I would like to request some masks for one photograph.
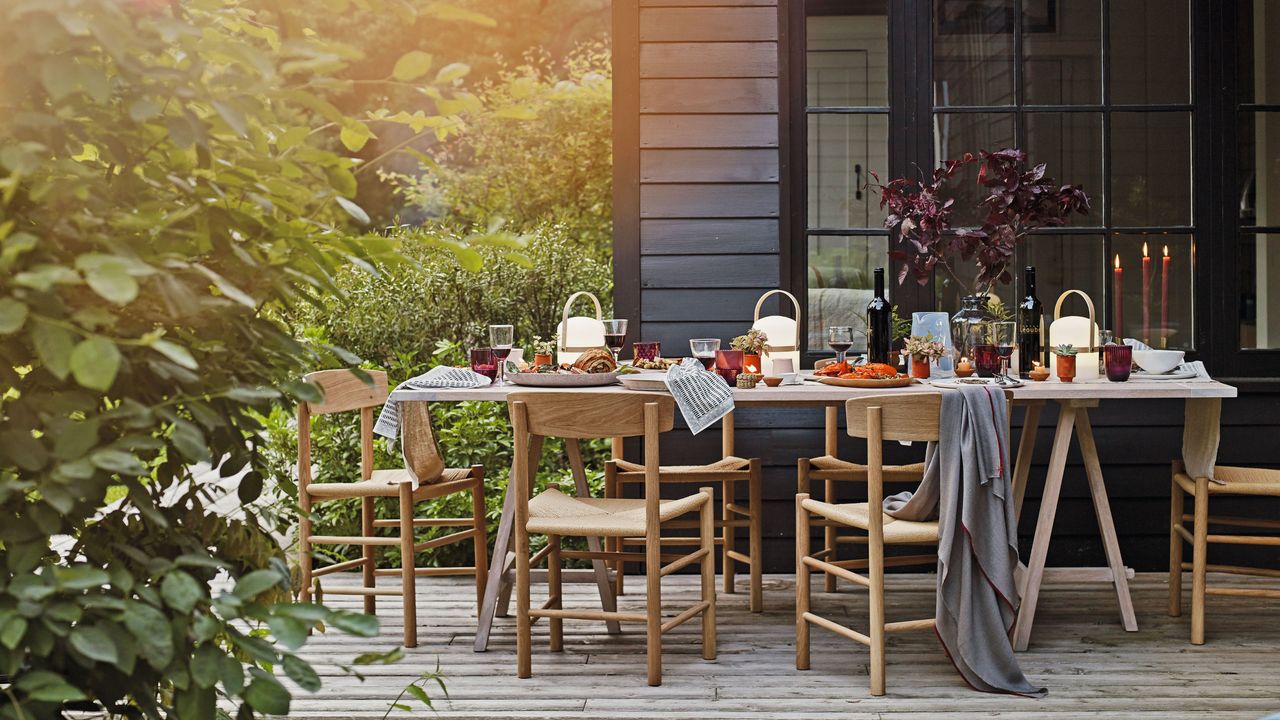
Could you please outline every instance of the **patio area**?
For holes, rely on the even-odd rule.
[[[420,644],[395,665],[362,667],[363,683],[337,668],[361,652],[394,646],[402,624],[398,601],[387,598],[378,607],[383,631],[376,642],[339,633],[315,636],[301,652],[325,678],[319,694],[296,693],[292,717],[319,720],[381,718],[394,698],[420,672],[441,667],[450,698],[429,687],[440,717],[449,718],[722,718],[936,718],[945,707],[949,717],[1054,718],[1259,718],[1280,709],[1280,690],[1276,683],[1276,645],[1280,638],[1280,605],[1243,598],[1211,598],[1207,645],[1196,647],[1187,642],[1189,617],[1168,618],[1165,575],[1140,572],[1131,585],[1140,631],[1126,634],[1120,626],[1110,586],[1046,583],[1031,649],[1018,655],[1030,681],[1050,688],[1047,698],[1034,700],[972,692],[947,663],[931,633],[896,635],[889,644],[888,695],[874,699],[867,691],[867,650],[827,632],[813,632],[812,671],[794,670],[794,584],[791,575],[766,575],[764,614],[749,614],[742,582],[737,594],[719,596],[717,661],[700,660],[698,623],[688,623],[672,633],[664,644],[664,685],[646,687],[643,636],[634,626],[611,638],[599,623],[566,622],[564,653],[548,652],[545,622],[534,626],[533,678],[515,678],[515,619],[498,618],[487,653],[474,653],[474,591],[467,579],[440,578],[418,583]],[[890,575],[888,583],[888,619],[931,614],[936,583],[932,575]],[[814,593],[814,606],[857,627],[866,620],[866,594],[844,587],[835,595]],[[664,596],[680,607],[697,598],[697,577],[681,575],[664,581]],[[566,587],[566,607],[598,607],[593,585],[571,584]],[[643,610],[643,593],[637,588],[619,600],[621,609]],[[331,606],[359,610],[359,598],[333,597]],[[359,583],[353,576],[336,579],[334,585]],[[542,587],[534,586],[534,601],[541,602]]]

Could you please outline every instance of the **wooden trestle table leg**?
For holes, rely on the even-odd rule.
[[[587,480],[579,444],[577,438],[565,438],[565,445],[575,483],[575,489],[578,497],[587,497],[591,495]],[[616,612],[617,608],[616,600],[605,561],[593,558],[592,565],[603,609],[607,612]],[[601,552],[600,537],[588,536],[586,540],[589,550],[593,552]],[[622,631],[618,620],[607,620],[606,625],[609,633],[616,634]]]
[[[479,610],[474,648],[475,652],[485,652],[487,646],[498,603],[499,595],[508,565],[507,556],[512,541],[515,510],[515,497],[512,491],[514,483],[508,482],[498,529],[495,536],[493,553],[490,559],[489,572],[482,604]],[[542,436],[533,436],[530,441],[529,456],[532,467],[536,469],[541,457],[543,441]],[[514,478],[516,470],[513,463],[510,477]]]

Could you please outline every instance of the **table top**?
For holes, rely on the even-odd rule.
[[[1134,380],[1122,383],[1113,383],[1106,380],[1064,383],[1054,378],[1041,382],[1027,382],[1021,387],[1013,388],[1014,401],[1055,400],[1103,401],[1108,400],[1211,398],[1230,398],[1238,396],[1236,388],[1213,380],[1164,381]],[[908,387],[891,389],[864,389],[841,387],[807,381],[802,384],[769,388],[762,383],[752,390],[733,389],[735,405],[819,406],[839,404],[851,398],[880,394],[931,392],[938,389],[926,384],[914,384]],[[468,400],[504,402],[511,392],[566,392],[612,393],[631,392],[619,384],[589,388],[532,388],[508,384],[470,389],[413,389],[395,390],[390,398],[397,401],[459,401]]]

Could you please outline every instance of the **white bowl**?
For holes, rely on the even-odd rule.
[[[1158,375],[1167,373],[1177,368],[1183,362],[1185,351],[1165,350],[1139,350],[1135,349],[1132,354],[1134,362],[1149,373]]]

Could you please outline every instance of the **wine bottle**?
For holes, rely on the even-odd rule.
[[[1025,296],[1020,302],[1017,311],[1018,318],[1019,376],[1026,379],[1033,367],[1033,361],[1045,364],[1043,336],[1043,318],[1042,305],[1036,294],[1035,267],[1029,266],[1024,269]]]
[[[868,338],[868,360],[873,363],[888,363],[892,344],[892,335],[891,306],[884,296],[885,290],[884,268],[875,268],[874,273],[875,293],[867,308]]]

